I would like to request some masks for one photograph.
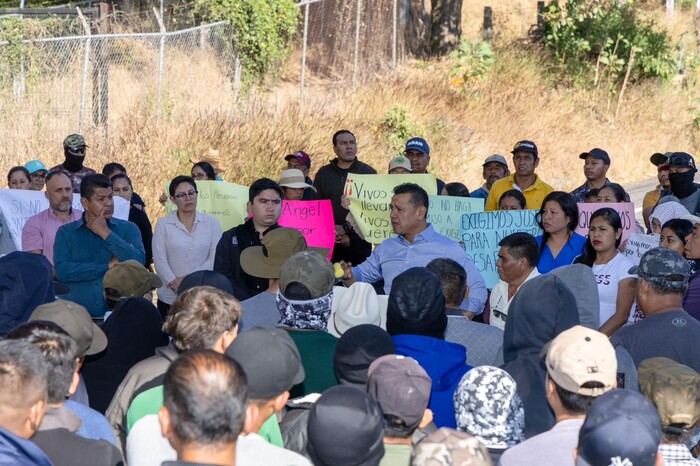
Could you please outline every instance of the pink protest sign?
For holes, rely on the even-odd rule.
[[[301,232],[305,238],[308,246],[330,249],[327,257],[330,261],[335,243],[335,226],[332,208],[330,200],[325,200],[303,201],[283,201],[282,206],[282,212],[278,222],[280,226],[294,228]]]
[[[587,238],[591,215],[597,210],[603,208],[611,208],[618,212],[620,216],[622,228],[622,241],[626,240],[630,234],[637,232],[634,203],[578,203],[579,217],[578,223],[575,232]]]

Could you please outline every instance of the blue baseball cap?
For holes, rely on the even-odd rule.
[[[46,167],[41,161],[37,160],[33,160],[24,165],[26,166],[25,167],[31,175],[32,174],[42,170],[47,173],[48,173],[48,169]]]
[[[405,148],[404,153],[409,150],[415,150],[422,153],[429,155],[430,153],[430,149],[428,143],[423,138],[415,137],[408,140]]]

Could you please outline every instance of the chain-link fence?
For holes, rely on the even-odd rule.
[[[6,150],[28,151],[26,141],[38,139],[62,140],[66,134],[99,128],[105,137],[134,111],[150,111],[160,118],[175,119],[185,113],[203,113],[216,110],[234,112],[239,95],[242,69],[236,56],[232,26],[223,22],[167,33],[162,21],[158,18],[159,32],[131,34],[93,34],[85,20],[81,35],[37,39],[20,43],[0,42],[0,108],[9,110],[0,112],[0,138],[6,142]],[[309,77],[322,78],[326,84],[349,85],[396,65],[406,54],[403,32],[409,0],[305,0],[299,4],[301,21],[290,61],[295,63],[284,78],[300,81],[300,99],[310,91]],[[66,19],[72,34],[82,23],[74,16]]]

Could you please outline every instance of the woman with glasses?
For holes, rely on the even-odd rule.
[[[156,270],[164,285],[157,290],[158,298],[158,308],[164,317],[177,295],[178,289],[183,278],[194,271],[213,269],[216,247],[222,234],[221,226],[218,220],[212,216],[197,211],[197,188],[193,178],[186,176],[177,176],[169,185],[170,199],[178,209],[157,222],[153,238],[153,260]]]
[[[191,177],[202,182],[207,180],[214,181],[217,179],[216,176],[215,169],[212,164],[202,161],[194,164],[191,170]]]

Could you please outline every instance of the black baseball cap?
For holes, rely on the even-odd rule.
[[[266,400],[277,396],[303,381],[305,377],[305,373],[297,346],[286,331],[278,329],[255,327],[240,334],[227,349],[225,354],[240,364],[246,376],[250,398]]]
[[[594,148],[589,151],[582,153],[579,156],[580,159],[585,159],[589,156],[599,159],[603,161],[605,165],[610,165],[610,159],[608,154],[605,150],[598,148]]]
[[[690,168],[697,172],[696,165],[694,159],[690,154],[683,152],[673,152],[668,159],[668,163],[670,167],[683,168]]]
[[[668,165],[668,161],[673,152],[668,152],[662,153],[658,152],[653,154],[650,158],[651,163],[656,166],[658,167],[659,166]]]
[[[521,140],[516,143],[511,153],[513,154],[516,152],[525,152],[532,153],[537,159],[538,155],[538,150],[536,145],[534,142],[527,140]]]

